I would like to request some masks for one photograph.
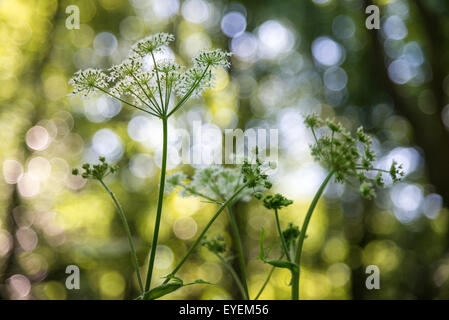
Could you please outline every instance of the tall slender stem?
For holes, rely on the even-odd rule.
[[[149,263],[146,281],[145,288],[145,292],[149,290],[151,284],[151,280],[153,271],[154,263],[157,247],[158,238],[161,218],[164,192],[165,180],[166,171],[167,153],[168,136],[167,129],[167,117],[162,117],[163,125],[163,148],[161,170],[159,193],[158,203],[154,230]]]
[[[239,263],[240,270],[241,274],[241,281],[244,287],[247,299],[249,299],[249,295],[246,278],[247,280],[246,264],[243,252],[243,248],[240,234],[236,220],[235,216],[232,210],[232,205],[228,205],[228,211],[230,219],[231,228],[235,242],[236,246]]]
[[[223,264],[228,270],[230,272],[237,284],[241,293],[245,300],[248,300],[249,298],[247,295],[247,291],[246,291],[244,286],[231,264],[230,264],[222,257],[219,254],[215,253],[215,254],[220,260]]]
[[[274,271],[276,267],[274,266],[273,265],[265,281],[257,294],[254,299],[254,300],[258,300],[258,299],[263,292],[265,288],[269,282]],[[282,254],[279,259],[280,261],[283,258],[284,254]]]
[[[187,252],[186,254],[170,274],[171,275],[175,275],[186,261],[188,258],[199,244],[213,223],[218,217],[221,213],[237,196],[241,192],[247,187],[247,184],[243,184],[225,203],[224,202],[213,216],[201,233]],[[165,284],[169,281],[168,277],[164,282]]]
[[[291,261],[290,255],[281,229],[280,224],[278,213],[278,209],[274,209],[275,213],[275,218],[278,232],[281,240],[282,248],[287,257],[288,261]]]
[[[299,300],[299,290],[300,268],[300,263],[302,252],[303,245],[309,223],[315,208],[318,202],[324,191],[326,186],[330,180],[330,179],[334,173],[334,170],[331,170],[326,177],[320,186],[315,195],[310,205],[305,217],[301,230],[298,241],[295,258],[295,263],[299,266],[296,272],[292,272],[292,300]]]
[[[128,240],[135,268],[136,273],[138,280],[140,289],[143,293],[144,289],[143,284],[140,273],[138,260],[135,249],[134,244],[129,226],[126,217],[120,204],[114,194],[104,182],[100,179],[99,181],[110,196],[112,199],[117,209],[127,235]]]

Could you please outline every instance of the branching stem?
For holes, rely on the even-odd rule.
[[[223,203],[217,211],[209,221],[201,233],[178,264],[169,275],[175,275],[183,265],[199,244],[215,220],[216,220],[223,210],[225,210],[230,203],[247,187],[247,184],[243,184],[225,203]],[[167,278],[164,282],[165,284],[170,280]]]

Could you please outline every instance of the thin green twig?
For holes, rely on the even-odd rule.
[[[259,291],[255,297],[254,300],[258,300],[258,299],[263,292],[265,288],[269,282],[274,271],[276,267],[274,266],[273,265],[267,277]],[[280,261],[283,258],[284,254],[282,254],[279,259]]]
[[[124,228],[126,232],[134,264],[136,273],[138,279],[139,285],[141,291],[144,292],[143,282],[142,281],[140,273],[138,260],[135,249],[134,244],[129,226],[126,217],[120,204],[114,194],[109,188],[103,181],[104,180],[99,179],[100,182],[112,199],[115,205],[118,210],[119,215],[122,221]]]
[[[178,264],[172,271],[169,275],[170,275],[174,276],[179,270],[181,268],[188,258],[200,243],[211,226],[221,213],[237,196],[241,192],[247,187],[247,184],[243,184],[225,203],[223,203],[217,211],[209,221],[201,233],[197,238],[193,244],[189,249],[185,255]],[[164,283],[166,283],[170,280],[167,277]]]
[[[281,240],[282,248],[287,257],[288,261],[291,261],[291,259],[288,248],[281,230],[279,218],[278,213],[278,209],[274,208],[275,213],[275,217],[277,229],[279,236]]]
[[[238,276],[232,265],[228,263],[225,259],[218,254],[214,252],[214,253],[220,260],[223,264],[228,270],[231,274],[236,282],[242,295],[245,300],[247,300],[249,299],[247,295],[247,293],[244,286]]]

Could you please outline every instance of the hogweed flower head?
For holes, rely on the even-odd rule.
[[[192,97],[200,95],[205,90],[213,86],[213,69],[217,67],[229,67],[228,58],[230,54],[221,50],[202,51],[193,58],[193,66],[187,69],[171,61],[157,61],[153,55],[174,40],[174,36],[167,33],[159,33],[140,40],[132,47],[130,55],[121,63],[110,68],[106,72],[96,69],[89,69],[77,72],[69,82],[74,88],[73,93],[88,96],[97,91],[112,97],[139,110],[160,118],[167,118],[176,111]],[[150,70],[145,69],[143,60],[149,53],[152,57],[155,66]],[[173,92],[173,97],[179,96],[178,102],[170,104]],[[170,111],[169,106],[174,106]]]
[[[165,185],[165,189],[164,191],[168,194],[172,193],[177,187],[183,187],[185,186],[184,182],[187,178],[187,175],[181,172],[176,172],[166,177]]]
[[[213,79],[212,70],[202,67],[195,66],[186,70],[186,71],[181,77],[179,81],[176,86],[176,91],[179,96],[184,96],[190,93],[191,96],[198,96],[205,90],[209,88],[213,87]],[[192,87],[194,90],[190,92]]]
[[[73,169],[72,172],[73,175],[81,175],[84,179],[88,179],[103,180],[107,175],[115,173],[119,167],[111,165],[107,163],[104,157],[99,157],[99,164],[93,164],[86,163],[82,165],[83,173],[78,169]]]
[[[102,70],[89,68],[85,70],[80,70],[76,72],[74,76],[69,80],[69,84],[74,88],[71,95],[81,95],[85,97],[88,97],[100,88],[102,89],[107,88],[108,84],[108,77]]]
[[[193,59],[194,66],[207,67],[207,66],[214,67],[221,67],[226,68],[230,67],[230,63],[229,63],[228,59],[231,55],[231,53],[226,52],[220,49],[214,50],[207,50],[202,51],[196,55]]]
[[[161,50],[163,46],[167,46],[171,41],[172,43],[175,39],[172,34],[161,32],[163,33],[158,33],[147,37],[142,39],[135,44],[132,48],[132,52],[141,57],[145,57],[148,54],[154,53]]]
[[[244,160],[243,164],[239,167],[225,167],[214,165],[203,168],[197,169],[188,183],[185,183],[187,176],[181,172],[177,172],[166,177],[166,189],[169,194],[178,187],[181,187],[180,195],[185,197],[190,196],[199,196],[209,201],[217,203],[221,203],[231,198],[241,187],[246,186],[232,201],[249,201],[252,193],[259,200],[262,196],[262,191],[271,188],[272,184],[269,180],[268,176],[265,172],[264,165],[259,159],[256,159],[256,164],[251,164],[248,160]]]
[[[242,178],[237,168],[226,168],[219,166],[212,166],[196,170],[190,185],[191,188],[209,196],[218,199],[226,200],[231,197],[236,190],[242,185]],[[246,194],[240,194],[240,200]]]
[[[293,201],[286,198],[282,195],[278,193],[279,194],[272,195],[268,195],[263,199],[263,203],[266,208],[268,209],[279,210],[284,207],[286,207],[292,204],[294,202]]]
[[[219,235],[218,236],[210,240],[205,237],[204,238],[201,242],[201,244],[213,253],[217,254],[221,254],[225,252],[226,250],[226,244],[224,240],[223,236]]]
[[[122,79],[128,77],[132,77],[138,75],[141,71],[142,66],[142,62],[137,59],[128,58],[121,63],[117,65],[112,66],[109,70],[110,72],[110,80],[113,81],[120,79]]]
[[[171,92],[174,88],[176,90],[183,82],[182,76],[184,73],[184,67],[170,61],[163,61],[157,66],[153,69],[153,78],[157,78],[157,74],[155,77],[154,74],[156,72],[158,72],[160,77],[160,81],[168,94],[171,94]]]
[[[170,193],[178,187],[182,187],[179,193],[182,197],[197,196],[201,197],[209,201],[220,203],[230,198],[243,184],[243,178],[238,168],[222,168],[224,167],[214,165],[208,167],[197,169],[188,183],[183,182],[188,178],[183,172],[177,172],[170,175],[166,178],[166,183],[167,193]],[[246,201],[250,199],[251,190],[245,189],[236,197],[234,201]]]
[[[246,158],[241,166],[241,172],[243,176],[243,182],[247,184],[249,188],[251,188],[255,191],[254,195],[257,199],[261,199],[262,195],[261,192],[256,190],[261,188],[264,189],[270,189],[272,186],[272,184],[268,178],[263,164],[258,157],[258,152],[256,149],[256,157],[255,164],[250,163]]]
[[[134,83],[132,78],[128,77],[127,77],[117,82],[116,83],[110,90],[111,93],[119,97],[130,97],[132,102],[133,101],[139,101],[139,100],[133,93],[139,89],[140,88],[136,88],[135,83]]]
[[[298,226],[297,226],[290,222],[287,227],[287,228],[282,231],[282,235],[288,247],[291,245],[296,243],[296,240],[299,236],[301,232]]]
[[[305,124],[312,132],[315,142],[311,147],[312,156],[329,170],[333,170],[337,182],[342,183],[352,177],[358,178],[360,185],[360,192],[363,197],[370,199],[375,196],[375,185],[384,186],[382,175],[384,173],[389,174],[394,182],[399,181],[404,175],[402,166],[393,161],[390,170],[384,170],[372,167],[376,157],[372,147],[372,140],[364,131],[362,127],[358,128],[353,137],[341,124],[330,119],[324,120],[320,119],[316,114],[312,114],[305,117]],[[375,178],[370,177],[368,173],[374,171],[379,172]],[[319,130],[320,135],[317,134]]]
[[[395,161],[393,161],[391,167],[390,165],[389,173],[393,180],[393,182],[397,182],[401,180],[401,179],[404,175],[403,166],[402,164],[399,164]]]
[[[161,61],[155,68],[155,70],[158,70],[158,72],[163,73],[168,73],[177,71],[180,72],[183,68],[184,67],[180,65],[175,63],[174,62],[169,60],[164,60],[166,61]]]

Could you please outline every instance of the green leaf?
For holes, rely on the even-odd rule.
[[[198,279],[190,283],[185,284],[184,286],[192,285],[197,284],[205,284],[214,285],[214,284],[201,279]]]
[[[283,260],[263,260],[263,262],[279,268],[286,268],[292,271],[296,271],[298,269],[298,265],[292,262]]]
[[[182,287],[183,287],[183,283],[177,282],[172,282],[174,283],[170,283],[162,284],[144,293],[139,300],[154,300],[173,292],[177,290]]]
[[[174,280],[174,282],[162,284],[146,292],[142,295],[137,298],[137,300],[154,300],[171,293],[183,287],[196,284],[213,284],[208,282],[201,279],[198,279],[190,283],[184,284],[181,278],[171,275],[167,277]]]
[[[267,260],[266,257],[268,256],[269,252],[265,255],[264,241],[265,235],[265,231],[262,227],[262,230],[260,240],[260,250],[258,259],[262,260],[263,262],[279,268],[286,268],[292,271],[293,272],[297,271],[299,269],[298,265],[292,262],[284,260]]]

